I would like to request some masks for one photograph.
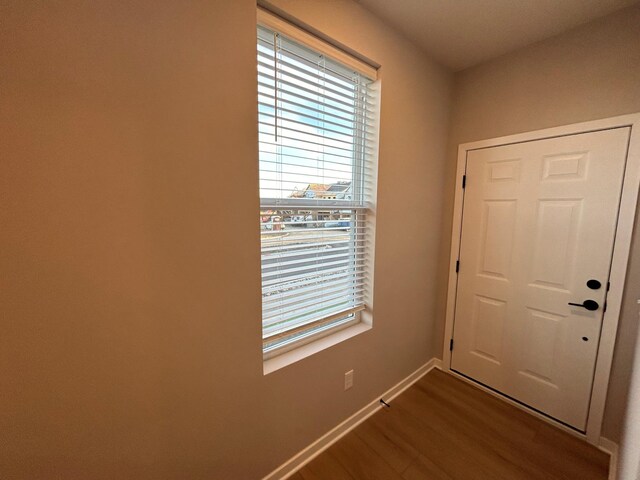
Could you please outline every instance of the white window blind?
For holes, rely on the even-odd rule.
[[[261,256],[263,349],[266,354],[315,336],[360,321],[360,312],[370,308],[372,226],[369,220],[375,184],[375,173],[377,96],[373,80],[353,68],[301,43],[273,28],[258,26],[258,93]]]

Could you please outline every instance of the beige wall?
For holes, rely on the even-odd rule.
[[[457,145],[466,142],[640,111],[640,7],[636,6],[614,14],[553,38],[456,74],[446,184],[448,190],[443,223],[443,253],[439,271],[445,277],[449,248]],[[615,440],[619,438],[637,322],[635,300],[640,290],[640,235],[636,232],[619,331],[603,434]],[[442,289],[439,297],[438,318],[443,319],[445,293]]]
[[[374,330],[264,377],[261,358],[255,39],[255,2],[247,0],[9,2],[3,2],[0,32],[1,97],[0,162],[0,304],[2,308],[0,343],[0,475],[4,479],[258,479],[434,356],[441,339],[434,336],[437,261],[439,248],[451,75],[356,4],[348,0],[276,2],[306,22],[381,64],[383,87]],[[344,371],[355,369],[355,387],[345,393],[342,388]]]

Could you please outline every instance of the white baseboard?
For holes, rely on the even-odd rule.
[[[284,480],[308,463],[325,450],[368,418],[381,408],[380,399],[391,401],[434,368],[441,369],[441,360],[433,357],[431,360],[394,386],[376,398],[360,410],[331,430],[266,476],[262,480]]]
[[[598,448],[601,450],[610,454],[609,476],[608,477],[609,480],[616,480],[617,476],[618,452],[619,447],[617,443],[604,437],[600,437]]]

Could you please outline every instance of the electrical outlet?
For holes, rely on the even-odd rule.
[[[351,371],[345,372],[344,381],[344,390],[348,390],[349,389],[353,386],[354,370],[349,370]]]

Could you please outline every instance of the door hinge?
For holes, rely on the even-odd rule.
[[[452,339],[450,339],[450,351],[454,350],[453,349],[454,344],[454,340]]]
[[[456,262],[456,270],[455,270],[457,274],[459,271],[460,262],[458,259]]]
[[[467,174],[463,175],[462,180],[462,188],[465,189],[466,185],[466,175]]]
[[[603,307],[603,313],[605,313],[607,309],[607,303],[605,300]]]
[[[610,289],[610,281],[608,281],[607,284],[607,291],[611,290]]]

